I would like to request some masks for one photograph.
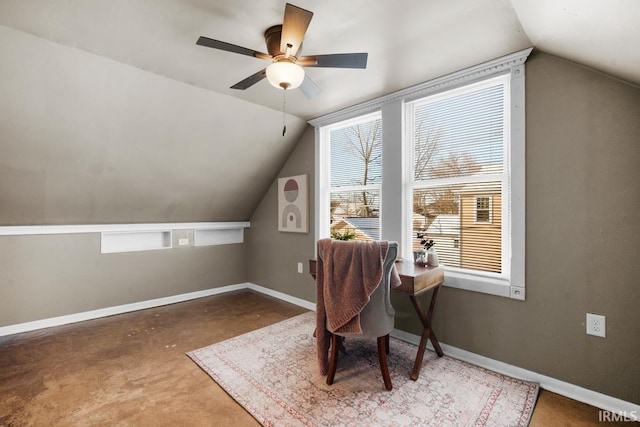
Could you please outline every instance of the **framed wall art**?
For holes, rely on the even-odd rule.
[[[287,232],[308,233],[308,199],[307,174],[282,178],[278,178],[278,230],[282,232]]]

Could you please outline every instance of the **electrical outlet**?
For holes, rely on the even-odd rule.
[[[189,243],[189,239],[187,238],[180,238],[178,241],[178,244],[181,246],[190,244]]]
[[[590,313],[586,313],[586,334],[591,335],[602,337],[606,337],[606,320],[605,316]]]
[[[298,273],[303,273],[303,264],[302,262],[298,262],[297,265],[297,269]]]

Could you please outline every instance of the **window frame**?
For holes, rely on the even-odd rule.
[[[355,185],[339,187],[332,187],[330,173],[331,167],[330,160],[331,156],[330,143],[330,135],[332,131],[345,128],[362,123],[382,119],[381,111],[375,111],[361,116],[348,119],[325,126],[320,129],[321,139],[328,142],[323,144],[321,153],[324,159],[329,159],[329,161],[323,164],[323,168],[315,168],[318,171],[317,180],[320,184],[318,195],[317,205],[325,207],[319,211],[324,213],[321,215],[316,214],[317,222],[323,225],[316,233],[317,239],[326,238],[330,236],[330,215],[324,214],[330,211],[331,192],[372,191],[377,191],[381,200],[382,196],[382,183],[363,185]],[[379,216],[382,216],[382,206],[380,206]],[[382,223],[379,228],[382,229]]]
[[[512,192],[510,174],[512,167],[512,162],[510,154],[513,136],[510,131],[512,122],[511,107],[514,95],[511,89],[511,73],[503,73],[471,82],[467,84],[445,90],[406,102],[406,142],[407,147],[405,161],[407,174],[406,183],[404,190],[407,194],[407,203],[404,210],[410,215],[413,211],[413,194],[414,188],[430,188],[442,185],[459,184],[478,182],[499,181],[501,185],[502,202],[501,259],[502,272],[498,273],[450,266],[445,266],[445,274],[447,285],[458,288],[511,297],[511,262],[512,254],[510,201]],[[451,177],[435,179],[429,182],[427,186],[421,185],[427,181],[419,181],[420,185],[415,185],[414,181],[413,160],[413,130],[414,124],[412,120],[414,106],[471,93],[491,87],[501,83],[504,87],[504,124],[503,169],[501,173],[466,177]],[[405,231],[405,252],[411,251],[413,232],[411,224]],[[521,167],[524,169],[524,160]]]
[[[508,262],[508,274],[487,273],[477,274],[445,266],[445,286],[521,300],[525,300],[525,69],[524,64],[533,48],[529,48],[480,64],[359,104],[314,119],[307,122],[315,128],[315,226],[314,231],[316,240],[328,236],[329,222],[329,201],[322,196],[324,189],[323,176],[326,172],[322,161],[326,158],[326,148],[322,136],[323,127],[378,111],[382,111],[383,131],[383,159],[382,164],[383,184],[380,196],[381,222],[381,239],[398,241],[402,249],[401,256],[406,260],[412,259],[408,238],[412,226],[411,221],[407,220],[411,196],[407,197],[413,177],[409,177],[406,165],[407,149],[405,142],[408,138],[405,122],[405,103],[424,97],[504,75],[510,75],[509,122],[504,125],[510,139],[504,163],[510,167],[508,181],[510,194],[509,205],[503,207],[511,212],[507,234],[511,244],[506,251]]]

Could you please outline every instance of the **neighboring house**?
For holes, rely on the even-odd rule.
[[[501,256],[502,244],[501,237],[502,217],[501,208],[502,202],[500,185],[497,183],[492,186],[485,185],[481,189],[476,186],[466,187],[460,191],[460,216],[461,220],[460,231],[460,259],[461,267],[501,273]]]
[[[454,192],[452,200],[457,214],[421,215],[414,212],[413,217],[413,229],[425,231],[428,239],[433,239],[436,244],[435,248],[442,262],[451,267],[458,267],[498,273],[502,272],[502,241],[501,237],[502,219],[501,207],[502,203],[500,182],[495,181],[469,184],[458,189]],[[429,206],[431,212],[437,212],[442,208],[434,204]],[[420,242],[414,234],[413,248],[420,247]],[[424,224],[428,224],[425,230]]]
[[[339,219],[347,217],[349,214],[347,210],[343,206],[339,205],[334,208],[333,209],[331,215],[332,219]]]
[[[380,218],[347,217],[339,219],[332,223],[330,229],[331,232],[338,232],[342,234],[347,231],[355,232],[356,236],[356,240],[380,240]]]
[[[376,217],[371,218],[355,217],[344,218],[358,230],[367,236],[372,240],[380,240],[380,218]]]

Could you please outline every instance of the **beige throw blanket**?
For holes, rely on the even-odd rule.
[[[318,240],[318,252],[316,274],[317,302],[316,307],[316,335],[319,367],[322,374],[326,374],[328,367],[329,333],[327,326],[333,331],[345,333],[362,333],[360,322],[360,313],[381,281],[384,261],[388,247],[388,241],[341,241],[329,239]],[[400,286],[400,279],[394,265],[392,270],[391,287]]]

